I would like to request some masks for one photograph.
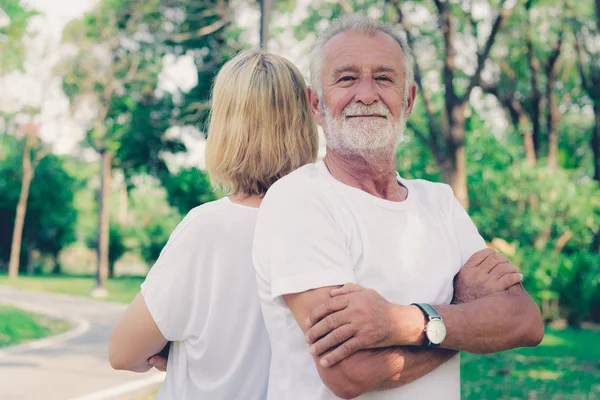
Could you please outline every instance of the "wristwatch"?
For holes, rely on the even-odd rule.
[[[424,314],[427,317],[428,321],[425,327],[425,331],[427,342],[427,346],[437,348],[442,343],[446,336],[446,326],[438,312],[430,305],[425,303],[412,303],[411,305],[417,306]]]

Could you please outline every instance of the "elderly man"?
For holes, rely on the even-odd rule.
[[[539,309],[520,284],[489,295],[469,293],[469,289],[455,295],[471,301],[461,304],[450,304],[454,296],[453,281],[481,282],[501,276],[507,286],[520,280],[509,261],[488,249],[472,222],[447,185],[400,178],[395,169],[396,148],[414,104],[417,89],[412,81],[413,57],[402,33],[357,14],[337,20],[318,40],[312,53],[309,97],[315,119],[322,127],[327,140],[327,154],[323,161],[300,168],[275,184],[265,197],[258,216],[253,253],[263,313],[273,348],[268,399],[333,399],[337,398],[400,399],[460,399],[459,351],[483,353],[539,344],[544,334]]]

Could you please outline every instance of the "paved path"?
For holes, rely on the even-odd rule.
[[[70,320],[73,328],[64,334],[23,345],[0,349],[0,400],[97,400],[123,398],[124,394],[161,381],[165,375],[155,370],[145,374],[112,370],[108,362],[108,341],[111,328],[124,309],[124,305],[114,303],[102,302],[71,296],[18,290],[0,285],[0,304],[8,304]]]

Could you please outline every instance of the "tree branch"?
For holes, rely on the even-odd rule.
[[[456,103],[458,98],[455,91],[453,84],[455,72],[455,62],[456,50],[454,47],[454,29],[448,3],[438,0],[434,0],[438,12],[438,16],[443,35],[445,55],[443,71],[443,75],[446,97],[447,98],[446,105],[448,117],[451,118],[451,111],[449,107]]]
[[[176,34],[169,37],[167,41],[174,43],[181,43],[189,40],[196,39],[209,35],[215,32],[224,27],[228,24],[228,20],[226,18],[222,18],[217,20],[211,24],[203,27],[193,32],[188,32]]]
[[[512,8],[504,8],[505,0],[501,0],[498,14],[495,20],[490,34],[482,51],[478,52],[477,59],[478,61],[476,70],[464,95],[461,100],[462,103],[468,100],[473,88],[479,84],[481,79],[481,74],[485,66],[485,62],[488,57],[492,47],[495,42],[497,35],[501,28],[503,22],[509,17],[512,12]]]
[[[582,85],[585,91],[590,95],[592,91],[592,87],[590,83],[584,70],[583,63],[583,54],[582,56],[583,50],[582,45],[580,42],[580,34],[575,33],[575,45],[577,57],[577,67],[582,81]]]
[[[411,129],[423,144],[428,147],[429,147],[432,151],[435,146],[431,141],[431,140],[430,136],[429,138],[419,129],[417,127],[412,121],[408,120],[407,123],[407,128]]]
[[[421,94],[428,118],[428,124],[430,132],[430,143],[432,151],[439,151],[438,139],[434,125],[434,111],[430,94],[426,91],[422,81],[422,73],[415,53],[414,55],[414,79]],[[410,31],[412,25],[403,12],[400,5],[399,0],[389,0],[387,1],[395,7],[398,17],[398,23],[403,27],[406,34],[408,43],[413,52],[414,53],[415,45],[414,47],[415,39]]]

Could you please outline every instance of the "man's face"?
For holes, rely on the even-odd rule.
[[[373,36],[352,32],[345,32],[334,37],[323,47],[323,69],[322,73],[323,91],[318,106],[313,105],[313,112],[317,121],[323,128],[329,148],[347,156],[360,156],[364,158],[386,158],[394,154],[399,139],[403,132],[408,115],[412,108],[413,92],[406,103],[404,97],[405,89],[404,60],[402,51],[398,43],[387,34],[378,33]]]

